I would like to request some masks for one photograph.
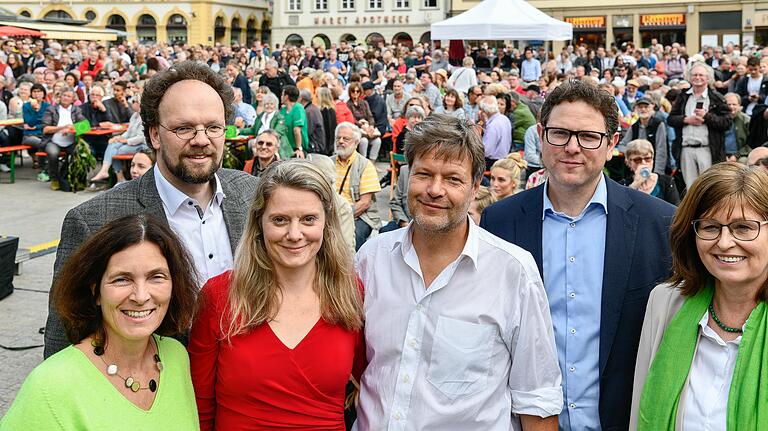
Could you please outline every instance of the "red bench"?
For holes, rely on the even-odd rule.
[[[0,147],[0,154],[9,153],[10,155],[10,161],[9,165],[10,169],[10,183],[15,183],[15,167],[16,153],[22,151],[31,149],[33,147],[26,145],[15,145],[17,146]]]

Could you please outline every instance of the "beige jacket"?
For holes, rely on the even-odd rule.
[[[686,298],[682,296],[679,289],[673,288],[668,284],[660,284],[655,287],[649,296],[638,351],[634,380],[630,426],[631,431],[637,431],[638,416],[640,399],[647,374],[662,340],[665,330],[672,319],[684,302]],[[683,409],[679,408],[677,413],[676,430],[681,430]],[[684,405],[685,401],[686,391],[682,391],[680,405]]]

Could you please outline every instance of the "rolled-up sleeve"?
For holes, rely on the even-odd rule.
[[[521,282],[519,311],[511,315],[509,324],[511,338],[508,342],[511,347],[510,352],[512,358],[508,384],[512,401],[512,413],[545,417],[558,415],[563,407],[562,377],[559,366],[551,318],[545,291],[538,274],[527,270],[527,281]]]

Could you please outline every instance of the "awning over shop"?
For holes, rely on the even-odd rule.
[[[20,21],[16,22],[6,21],[0,21],[0,26],[11,26],[24,29],[35,30],[44,34],[40,37],[46,39],[71,40],[116,41],[118,36],[119,31],[108,29],[96,29],[83,26],[78,26],[62,24],[37,22],[35,21]]]
[[[0,37],[23,37],[27,36],[32,37],[41,37],[45,35],[38,31],[30,29],[21,28],[13,26],[0,26]]]

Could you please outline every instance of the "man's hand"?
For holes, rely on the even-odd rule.
[[[704,121],[703,117],[700,117],[696,115],[692,115],[684,118],[684,122],[685,124],[698,126],[703,124],[705,122]]]
[[[297,158],[301,158],[301,159],[305,158],[303,151],[301,148],[299,148],[295,150],[295,153],[294,153]]]

